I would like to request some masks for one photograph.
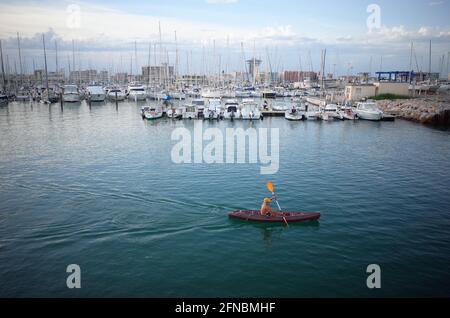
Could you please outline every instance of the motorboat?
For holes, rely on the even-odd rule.
[[[187,104],[182,107],[182,118],[185,119],[196,119],[198,118],[198,114],[196,106],[192,104]]]
[[[105,101],[106,97],[106,96],[105,92],[101,86],[96,86],[98,85],[94,86],[88,86],[87,89],[87,97],[89,101],[94,102],[101,102]]]
[[[142,117],[148,120],[152,120],[162,118],[163,114],[162,108],[158,106],[143,106],[141,109]]]
[[[192,106],[196,107],[195,108],[197,113],[197,117],[195,118],[202,118],[206,117],[204,115],[206,103],[204,99],[193,99],[191,102]]]
[[[317,106],[316,106],[306,103],[305,106],[305,118],[308,120],[317,120],[321,119],[321,114]]]
[[[306,118],[305,113],[306,112],[299,107],[297,107],[294,103],[290,109],[286,110],[285,115],[285,119],[289,120],[290,121],[296,121],[305,120]]]
[[[368,101],[364,102],[359,102],[357,105],[356,114],[358,118],[365,120],[380,121],[383,117],[383,113],[377,106],[375,102],[371,101]]]
[[[127,91],[127,96],[129,100],[140,101],[145,101],[147,97],[147,93],[145,91],[145,87],[142,85],[137,83],[133,83],[129,85]]]
[[[353,120],[357,119],[357,116],[355,112],[351,106],[341,106],[337,112],[340,117],[344,120]]]
[[[285,111],[289,109],[289,105],[286,102],[282,101],[274,101],[276,102],[272,103],[272,110],[275,111]]]
[[[204,115],[205,119],[221,119],[221,116],[223,119],[223,113],[221,107],[221,100],[219,99],[211,99],[210,98],[208,107],[205,110],[205,111]]]
[[[229,99],[225,101],[225,107],[224,118],[233,120],[234,119],[240,119],[241,117],[241,113],[239,107],[239,103],[234,99]]]
[[[109,89],[108,88],[107,95],[108,99],[109,99],[112,101],[123,101],[125,98],[125,94],[120,88],[114,87]]]
[[[183,115],[183,110],[182,108],[168,107],[166,114],[168,118],[177,119],[181,119]]]
[[[326,106],[321,108],[321,119],[327,121],[333,120],[336,119],[341,119],[337,112],[337,105],[333,104],[327,104]]]
[[[259,109],[258,104],[251,99],[244,99],[241,106],[241,118],[244,120],[260,120],[262,117],[261,113]]]
[[[80,92],[77,85],[64,85],[63,88],[63,101],[65,102],[69,102],[76,103],[81,101],[81,97]]]

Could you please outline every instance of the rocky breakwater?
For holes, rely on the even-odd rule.
[[[409,99],[389,100],[384,100],[378,101],[378,107],[387,114],[392,114],[399,118],[432,125],[440,125],[450,127],[450,96],[433,96],[431,97],[425,97]]]

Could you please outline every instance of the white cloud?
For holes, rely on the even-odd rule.
[[[436,6],[441,5],[445,3],[444,1],[433,1],[428,3],[430,4],[428,5],[432,6]]]

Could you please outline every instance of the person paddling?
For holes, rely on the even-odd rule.
[[[264,216],[273,217],[275,217],[279,215],[278,213],[273,211],[270,207],[269,205],[272,201],[272,199],[270,198],[264,198],[260,211],[260,214]]]

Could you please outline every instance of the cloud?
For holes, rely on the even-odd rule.
[[[441,5],[445,3],[444,1],[431,1],[433,2],[429,2],[429,6],[436,6]]]

